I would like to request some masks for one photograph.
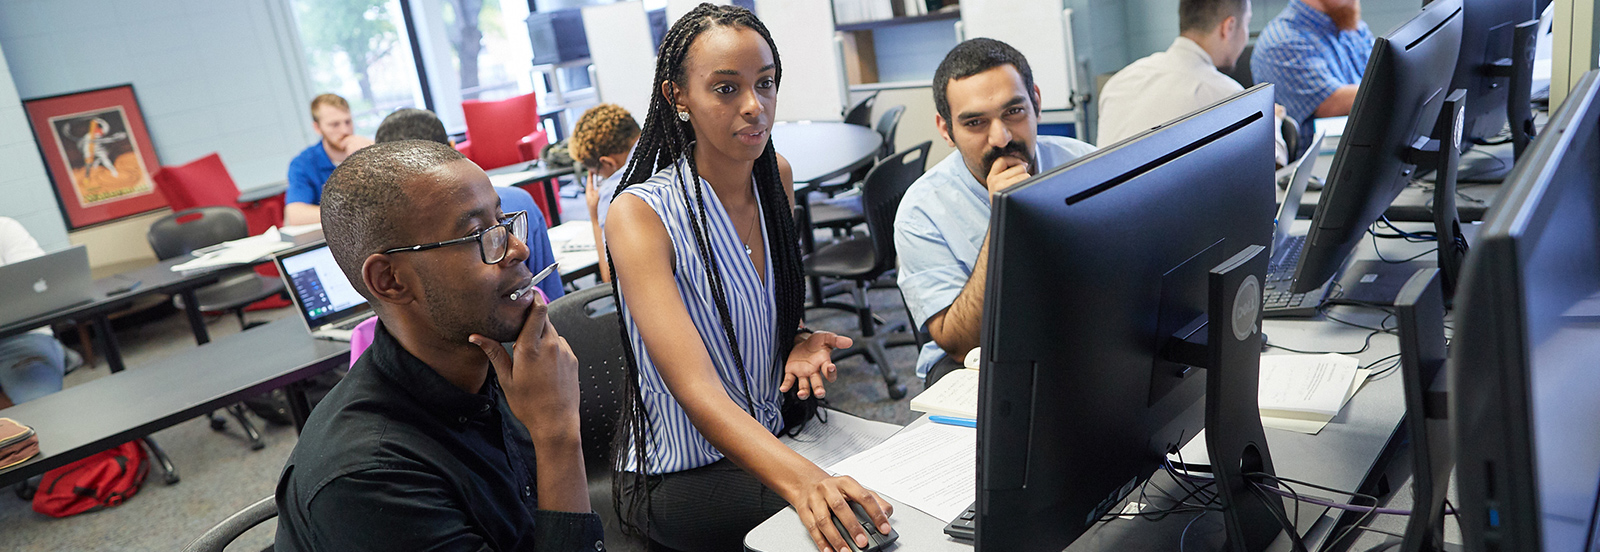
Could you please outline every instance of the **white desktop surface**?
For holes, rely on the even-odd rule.
[[[1277,475],[1339,488],[1354,489],[1402,421],[1405,410],[1402,379],[1397,368],[1368,381],[1326,428],[1315,436],[1270,429],[1265,430]],[[1265,319],[1263,326],[1269,343],[1302,350],[1350,352],[1361,348],[1369,331],[1321,318],[1313,319]],[[887,550],[971,550],[971,545],[955,541],[943,533],[944,522],[896,502],[896,512],[890,521],[900,536]],[[792,509],[788,507],[751,531],[746,538],[746,549],[761,552],[814,552],[814,545]],[[1159,528],[1178,536],[1169,523],[1178,520],[1176,516],[1161,524],[1137,519],[1121,519],[1099,524],[1076,541],[1070,550],[1130,549],[1125,537]],[[1319,549],[1341,513],[1302,503],[1299,527],[1310,548]],[[1375,327],[1390,317],[1385,313],[1371,308],[1340,306],[1328,309],[1341,320]],[[1373,336],[1369,349],[1355,355],[1364,366],[1398,352],[1398,339],[1390,333]],[[1427,250],[1431,245],[1407,243],[1401,240],[1378,240],[1386,258],[1405,258]],[[1216,549],[1221,543],[1215,527],[1195,526],[1186,544],[1191,548]],[[1356,260],[1377,259],[1371,240],[1364,240],[1352,256]],[[1280,536],[1270,550],[1290,550],[1289,538]],[[1304,233],[1310,222],[1302,219],[1295,224],[1294,233]],[[1422,230],[1427,226],[1413,223],[1398,223],[1403,229]],[[1389,318],[1387,328],[1397,323]],[[1410,466],[1400,466],[1407,473]]]

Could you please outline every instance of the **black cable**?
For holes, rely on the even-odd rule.
[[[1377,335],[1384,332],[1376,330],[1371,332],[1365,337],[1363,346],[1359,349],[1354,351],[1311,351],[1295,349],[1274,344],[1269,341],[1266,346],[1294,353],[1305,354],[1333,354],[1356,355],[1363,353],[1370,349],[1372,338]]]
[[[1344,491],[1307,482],[1260,472],[1253,472],[1248,475],[1271,477],[1281,482],[1291,482],[1324,491],[1349,496],[1353,498],[1368,500],[1372,503],[1366,513],[1361,516],[1354,524],[1347,527],[1343,530],[1324,546],[1329,548],[1336,547],[1338,543],[1351,533],[1352,529],[1367,523],[1376,515],[1380,502],[1376,497],[1362,493]],[[1360,505],[1351,504],[1355,507]]]

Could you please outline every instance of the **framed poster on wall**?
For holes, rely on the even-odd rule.
[[[23,101],[38,145],[50,174],[59,203],[70,228],[77,229],[165,207],[167,202],[156,190],[150,175],[159,165],[132,86],[122,85]]]

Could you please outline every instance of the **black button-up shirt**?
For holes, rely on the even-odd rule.
[[[511,413],[492,372],[478,394],[463,392],[404,349],[379,323],[373,343],[345,377],[313,411],[282,474],[275,494],[280,516],[275,545],[278,551],[418,550],[578,551],[604,550],[602,526],[598,515],[537,510],[534,448],[526,429]]]

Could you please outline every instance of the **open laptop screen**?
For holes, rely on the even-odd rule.
[[[288,287],[309,327],[315,329],[322,325],[340,320],[345,315],[367,309],[367,302],[348,281],[325,243],[279,257],[281,270],[287,281]]]

